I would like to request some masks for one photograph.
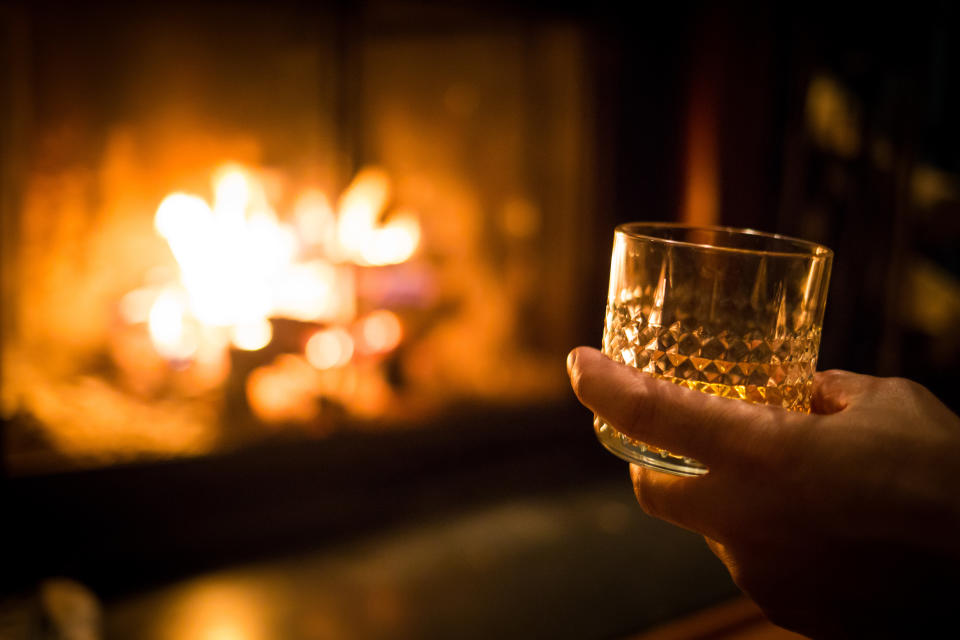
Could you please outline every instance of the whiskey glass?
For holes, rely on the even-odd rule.
[[[809,412],[833,252],[822,245],[784,236],[745,229],[637,222],[620,225],[615,229],[602,349],[606,356],[645,373],[700,392],[802,412]],[[700,462],[646,444],[623,434],[596,415],[593,422],[598,439],[607,449],[624,460],[682,476],[700,476],[709,470]]]

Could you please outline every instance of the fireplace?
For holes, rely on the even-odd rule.
[[[577,337],[589,264],[581,243],[598,228],[589,209],[591,154],[584,33],[574,23],[498,17],[477,23],[466,16],[383,7],[306,9],[298,5],[148,5],[138,10],[84,9],[42,4],[8,14],[11,95],[6,200],[4,368],[5,467],[17,475],[216,455],[270,441],[323,440],[339,433],[402,430],[441,420],[459,405],[501,408],[549,405],[566,396],[561,356]],[[447,21],[442,29],[422,24],[425,19]]]
[[[298,3],[149,3],[136,7],[83,7],[45,1],[4,8],[2,147],[3,298],[2,463],[12,521],[4,584],[18,589],[46,575],[72,575],[108,598],[209,568],[340,540],[378,527],[524,491],[575,485],[620,468],[595,447],[585,414],[573,402],[562,366],[568,348],[598,336],[612,212],[597,186],[607,175],[595,118],[597,61],[588,24],[551,10],[493,11],[466,5],[455,9],[378,3],[308,6]]]

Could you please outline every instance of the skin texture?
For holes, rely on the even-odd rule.
[[[702,534],[740,588],[755,601],[774,623],[814,638],[911,637],[942,622],[955,630],[960,574],[960,419],[923,387],[903,379],[879,378],[831,370],[816,374],[810,415],[707,395],[658,380],[609,359],[593,348],[581,347],[570,353],[567,364],[573,389],[582,403],[623,433],[652,445],[695,458],[708,466],[710,473],[698,478],[678,477],[631,464],[630,473],[638,502],[648,514]]]

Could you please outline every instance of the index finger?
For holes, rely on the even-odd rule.
[[[709,466],[727,460],[734,460],[747,451],[762,452],[769,444],[768,435],[796,416],[781,409],[706,394],[654,378],[634,368],[613,361],[595,349],[580,346],[568,356],[568,369],[574,390],[581,402],[622,433],[648,444],[668,450],[676,454],[693,457]]]

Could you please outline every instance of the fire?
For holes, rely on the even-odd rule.
[[[179,193],[171,194],[160,204],[155,219],[155,228],[166,240],[180,268],[180,283],[187,293],[191,313],[204,325],[228,328],[244,325],[262,324],[272,312],[272,291],[276,282],[292,263],[296,249],[296,238],[291,228],[277,221],[275,214],[263,204],[258,205],[251,197],[250,177],[236,168],[220,174],[214,184],[215,200],[212,209],[200,197]]]
[[[185,317],[186,313],[186,304],[179,292],[168,289],[160,294],[150,309],[148,323],[150,334],[157,351],[163,356],[171,360],[186,360],[193,356],[198,347],[197,336]]]
[[[401,342],[403,335],[402,325],[398,317],[393,313],[387,310],[379,310],[371,313],[359,322],[359,335],[361,339],[361,348],[365,351],[373,353],[381,353],[388,352],[396,348]]]
[[[419,243],[420,230],[418,221],[414,215],[406,212],[401,212],[392,216],[384,226],[369,230],[365,236],[363,245],[359,253],[361,264],[377,266],[401,263],[410,258],[415,251]]]
[[[396,264],[411,259],[420,244],[420,224],[416,214],[403,210],[386,213],[391,200],[391,181],[383,170],[369,167],[359,172],[333,208],[324,192],[308,188],[294,200],[289,223],[282,221],[268,200],[263,186],[252,171],[229,164],[214,173],[211,204],[197,195],[174,191],[161,201],[154,218],[155,230],[167,243],[179,269],[177,281],[132,291],[120,301],[120,313],[128,323],[146,322],[156,352],[171,362],[184,362],[226,353],[227,347],[256,352],[273,341],[272,317],[328,325],[312,334],[301,356],[317,371],[342,367],[351,362],[355,354],[383,354],[396,349],[403,337],[403,325],[393,312],[381,309],[357,319],[358,296],[355,273],[357,268]],[[276,376],[262,376],[248,382],[250,395],[257,400],[258,414],[277,416],[284,412]]]
[[[231,343],[240,350],[255,351],[263,348],[268,345],[272,338],[272,326],[268,320],[263,320],[255,323],[237,325],[233,327]]]
[[[378,221],[389,200],[390,194],[390,181],[383,170],[368,168],[358,174],[341,198],[337,234],[340,245],[349,259],[360,265],[377,266],[401,263],[409,259],[417,248],[420,238],[420,228],[418,218],[410,212],[397,212],[380,225]]]
[[[277,316],[303,321],[319,321],[335,323],[346,323],[353,319],[356,313],[356,290],[353,270],[346,265],[335,265],[323,260],[312,260],[291,265],[277,281],[273,291],[273,313]]]

